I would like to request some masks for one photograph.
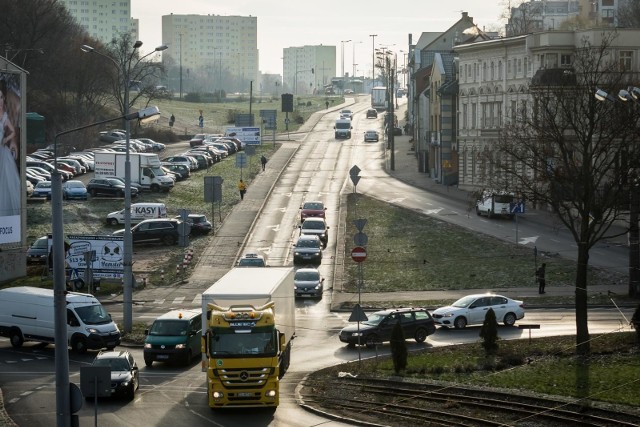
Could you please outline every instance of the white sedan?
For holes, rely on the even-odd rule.
[[[502,322],[507,326],[513,326],[517,320],[524,318],[524,303],[518,300],[514,300],[500,295],[492,294],[474,294],[461,298],[449,306],[439,308],[431,313],[437,325],[448,327],[454,326],[457,329],[461,329],[469,325],[483,324],[487,312],[490,308],[494,311],[497,322]]]
[[[377,131],[375,130],[367,130],[364,135],[364,141],[367,142],[378,142],[379,140],[379,135]]]

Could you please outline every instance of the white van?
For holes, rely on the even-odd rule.
[[[489,218],[496,216],[504,216],[509,218],[513,218],[514,214],[511,209],[515,199],[514,195],[515,194],[503,191],[485,190],[482,194],[481,198],[476,202],[476,213],[478,216],[485,215]]]
[[[4,336],[9,338],[13,347],[18,348],[26,341],[33,341],[45,343],[54,343],[55,331],[54,295],[53,290],[26,286],[9,288],[0,290],[0,336]],[[76,352],[82,353],[89,349],[112,349],[119,345],[121,340],[120,331],[107,312],[96,298],[92,295],[73,292],[67,292],[66,297],[66,309],[68,345]]]
[[[351,120],[347,118],[340,118],[335,121],[334,129],[335,131],[335,139],[351,139],[351,131],[352,129]]]
[[[135,224],[147,219],[166,218],[167,216],[167,210],[164,203],[135,203],[131,205],[131,223]],[[107,214],[106,222],[111,225],[124,224],[124,209],[119,211],[114,212]]]

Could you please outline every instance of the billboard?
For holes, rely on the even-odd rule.
[[[260,127],[228,127],[225,131],[225,136],[234,137],[240,140],[245,145],[261,145],[261,138]]]
[[[65,236],[65,268],[70,269],[76,274],[82,277],[87,266],[85,253],[90,253],[90,266],[94,278],[121,278],[123,275],[123,237],[111,235],[72,235],[70,234]],[[50,237],[49,242],[49,251],[51,255],[52,240]]]
[[[22,98],[21,75],[18,73],[0,72],[0,244],[22,243],[21,217],[24,194],[20,169],[22,152],[21,134],[22,114]]]

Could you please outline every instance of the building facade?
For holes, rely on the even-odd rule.
[[[525,35],[456,46],[455,51],[458,56],[459,66],[458,84],[459,88],[458,109],[459,188],[471,191],[485,188],[501,181],[500,172],[496,166],[502,155],[495,149],[501,129],[519,116],[531,114],[533,101],[528,89],[533,78],[572,69],[576,50],[582,47],[583,40],[589,40],[592,46],[598,46],[605,32],[600,28],[572,31],[546,31]],[[617,36],[609,49],[612,60],[618,61],[622,68],[638,76],[640,49],[640,29],[616,29]]]
[[[285,91],[295,94],[305,94],[324,93],[324,89],[327,85],[331,85],[332,79],[336,74],[336,46],[314,46],[305,45],[307,46],[283,48],[283,82]]]
[[[109,0],[60,0],[75,19],[87,32],[90,36],[106,44],[110,43],[114,39],[118,39],[120,34],[125,33],[130,33],[133,40],[139,40],[139,27],[138,20],[131,17],[131,0],[121,0],[117,1]]]
[[[163,62],[168,74],[168,85],[173,92],[214,92],[221,90],[227,93],[248,93],[252,82],[256,88],[260,82],[259,71],[259,52],[257,46],[257,17],[245,16],[192,15],[162,15],[162,32],[163,42],[171,48],[163,53]]]

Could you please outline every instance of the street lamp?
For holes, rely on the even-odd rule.
[[[640,197],[637,179],[637,170],[634,169],[632,173],[632,180],[629,197],[629,292],[629,296],[633,297],[640,292],[640,228],[638,223],[640,214]],[[628,90],[623,89],[619,91],[617,99],[602,89],[597,89],[595,93],[595,98],[599,101],[603,102],[607,101],[612,102],[619,100],[624,103],[628,101],[633,101],[640,104],[640,88],[634,87],[629,87]]]
[[[344,69],[344,44],[353,41],[351,40],[345,40],[341,41],[341,79],[343,83],[343,91],[344,89],[344,76],[345,78]]]
[[[377,34],[371,34],[370,37],[372,37],[372,89],[375,85],[375,37],[377,37]]]
[[[131,225],[131,175],[130,152],[130,127],[129,120],[125,120],[126,139],[125,153],[125,184],[124,217],[123,254],[123,328],[125,332],[131,332],[132,328],[132,307],[133,289],[132,256],[133,251]],[[110,56],[96,50],[92,47],[87,45],[80,46],[82,51],[88,53],[95,53],[111,61],[123,78],[124,98],[124,117],[129,116],[129,82],[133,59],[137,49],[142,46],[142,41],[136,41],[132,47],[131,53],[120,63]],[[160,45],[151,52],[138,59],[134,65],[134,67],[144,59],[150,55],[167,49],[167,45]]]
[[[55,135],[54,142],[54,165],[55,169],[52,173],[51,182],[52,236],[54,308],[54,339],[57,344],[55,348],[56,414],[58,427],[71,426],[71,415],[69,373],[69,366],[67,338],[66,285],[65,274],[64,231],[63,223],[62,190],[62,177],[57,162],[57,142],[59,137],[67,134],[110,122],[124,119],[128,125],[130,120],[137,119],[143,121],[154,120],[160,113],[158,107],[149,107],[134,113],[128,113],[119,117],[61,132]]]

